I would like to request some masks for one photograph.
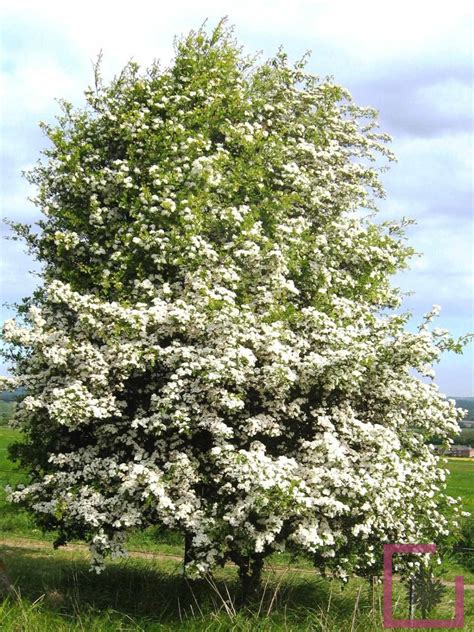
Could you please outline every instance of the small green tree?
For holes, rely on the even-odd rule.
[[[420,611],[422,619],[426,619],[434,608],[440,604],[446,592],[446,588],[442,584],[441,580],[434,575],[431,567],[422,565],[417,570],[409,579],[406,586],[406,590],[409,601],[409,618],[414,619],[417,608]]]
[[[286,549],[310,555],[316,565],[346,576],[349,572],[372,573],[379,565],[382,542],[434,541],[450,527],[440,508],[444,471],[422,437],[436,435],[446,442],[458,430],[456,405],[413,374],[413,368],[428,376],[440,350],[457,346],[444,332],[429,330],[430,313],[415,334],[404,329],[409,315],[396,313],[401,293],[390,285],[390,275],[404,267],[413,250],[403,243],[403,225],[378,224],[359,209],[375,210],[375,199],[383,195],[376,156],[393,159],[372,109],[355,106],[346,90],[306,72],[304,60],[292,66],[283,52],[261,65],[244,55],[223,23],[209,37],[203,29],[178,42],[174,62],[165,70],[154,64],[143,75],[132,62],[107,86],[96,71],[96,86],[86,92],[87,106],[79,111],[66,102],[57,126],[43,126],[52,144],[28,177],[38,188],[36,201],[44,216],[35,229],[19,224],[13,226],[43,266],[43,285],[19,310],[27,322],[7,321],[4,330],[17,381],[29,394],[18,406],[14,418],[26,437],[11,452],[31,474],[31,485],[12,492],[12,500],[30,509],[43,529],[58,531],[58,545],[74,537],[89,541],[97,569],[106,553],[121,554],[128,532],[159,524],[179,530],[187,538],[186,566],[201,575],[229,559],[238,565],[246,594],[258,588],[263,561],[270,553]]]

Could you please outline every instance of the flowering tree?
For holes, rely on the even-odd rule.
[[[202,29],[179,42],[172,65],[163,71],[156,63],[144,74],[131,62],[113,82],[104,86],[97,68],[95,88],[86,92],[87,106],[78,110],[65,102],[56,127],[43,125],[51,144],[29,178],[38,188],[36,201],[44,216],[37,226],[12,225],[43,266],[43,284],[3,328],[14,376],[9,382],[26,387],[27,396],[16,409],[15,422],[25,435],[12,451],[31,475],[31,484],[11,492],[11,499],[32,511],[41,528],[58,531],[58,545],[74,537],[88,540],[98,570],[106,553],[121,554],[129,531],[160,524],[180,531],[186,538],[186,566],[200,575],[229,559],[237,563],[246,591],[257,586],[264,558],[274,551],[289,550],[311,555],[317,565],[343,575],[373,571],[380,561],[381,542],[433,542],[451,528],[440,509],[451,502],[441,491],[445,474],[425,439],[434,435],[447,442],[456,433],[461,412],[430,383],[423,382],[414,370],[428,377],[441,350],[459,346],[445,331],[430,329],[433,310],[414,334],[406,331],[407,314],[399,314],[400,292],[390,284],[390,275],[404,267],[412,251],[403,241],[403,225],[374,222],[375,199],[383,194],[375,157],[393,159],[372,109],[357,107],[344,89],[305,72],[304,61],[290,66],[283,51],[262,65],[244,56],[223,23],[209,37]]]

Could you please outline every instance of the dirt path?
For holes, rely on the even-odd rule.
[[[0,541],[0,547],[19,548],[28,549],[32,550],[36,549],[53,551],[54,550],[51,542],[44,541],[26,538],[2,538]],[[129,556],[134,558],[153,559],[170,559],[182,562],[182,556],[172,555],[174,554],[159,553],[133,550],[129,552]],[[86,552],[87,554],[88,549],[87,545],[78,543],[75,543],[60,547],[60,551],[73,552]]]
[[[0,541],[0,547],[11,548],[16,548],[32,550],[46,550],[53,551],[52,543],[39,540],[24,538],[2,538]],[[134,558],[165,560],[173,560],[178,562],[182,562],[182,556],[172,554],[131,550],[129,550],[129,557]],[[278,573],[290,572],[317,575],[319,574],[317,570],[313,569],[297,567],[287,567],[275,565],[268,565],[267,568],[272,571]],[[61,548],[62,551],[71,552],[82,552],[87,553],[87,545],[74,543],[76,544],[69,544]],[[451,587],[455,586],[453,581],[442,580],[443,585]],[[465,590],[474,590],[474,584],[464,584]]]

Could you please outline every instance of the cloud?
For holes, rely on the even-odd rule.
[[[30,295],[37,284],[37,277],[30,273],[38,272],[40,267],[37,263],[33,262],[29,256],[25,253],[24,247],[20,242],[16,241],[2,239],[1,245],[2,253],[0,260],[0,280],[1,302],[12,303],[19,301],[22,297]]]
[[[471,83],[464,78],[444,77],[440,74],[434,77],[431,83],[426,81],[410,82],[409,78],[405,81],[403,77],[383,82],[379,80],[364,86],[364,91],[370,100],[380,112],[384,127],[388,128],[392,134],[414,137],[414,136],[429,137],[450,132],[471,131],[473,121],[473,103]]]
[[[446,216],[457,222],[463,216],[467,222],[472,219],[472,139],[470,135],[462,132],[452,133],[448,131],[433,137],[406,136],[395,138],[392,148],[397,156],[399,162],[393,166],[384,179],[388,195],[384,208],[389,207],[392,202],[407,209],[403,212],[411,217],[412,213],[410,208],[413,203],[417,217],[434,214]]]
[[[407,305],[420,313],[428,311],[434,303],[442,306],[444,315],[448,317],[461,316],[467,317],[474,312],[474,279],[472,261],[472,246],[473,232],[460,230],[457,224],[432,215],[430,220],[410,232],[410,244],[421,254],[412,259],[410,270],[399,273],[395,279],[404,291],[414,291],[415,295],[407,301]]]

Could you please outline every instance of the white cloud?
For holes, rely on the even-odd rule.
[[[39,55],[33,59],[28,58],[15,65],[14,71],[2,71],[0,78],[0,88],[3,94],[2,113],[4,120],[9,126],[21,124],[29,116],[41,117],[45,112],[57,107],[53,99],[59,95],[67,95],[71,98],[80,98],[82,88],[75,77],[61,67],[60,60],[56,60],[50,56],[43,56]]]
[[[472,245],[473,237],[472,231],[461,231],[456,223],[430,221],[425,223],[422,228],[413,234],[410,243],[422,256],[413,258],[410,271],[400,273],[397,278],[400,285],[404,291],[415,291],[415,298],[411,300],[416,303],[423,309],[428,310],[433,303],[441,304],[449,316],[457,315],[462,305],[471,311],[474,307],[474,286]]]
[[[11,303],[29,295],[37,285],[37,280],[35,276],[28,271],[39,271],[39,266],[31,261],[29,257],[25,252],[24,247],[20,242],[2,239],[1,247],[2,251],[2,255],[0,258],[0,286],[2,302]]]
[[[460,132],[441,134],[432,138],[407,136],[394,139],[393,147],[398,159],[398,164],[394,165],[385,180],[389,197],[407,203],[414,200],[423,212],[437,212],[449,215],[463,212],[468,217],[472,202],[468,194],[473,191],[471,181],[473,166],[472,139],[469,134]],[[405,212],[411,216],[413,212],[409,209]]]
[[[470,2],[459,0],[448,10],[444,3],[435,3],[425,0],[412,1],[400,0],[395,3],[382,3],[378,0],[362,0],[358,2],[335,0],[296,0],[290,5],[287,0],[244,0],[238,3],[227,0],[178,1],[170,3],[155,3],[144,0],[111,3],[86,0],[78,4],[47,0],[39,3],[35,0],[1,0],[0,6],[6,14],[27,17],[38,25],[47,24],[49,29],[60,26],[62,36],[87,55],[95,56],[100,47],[121,60],[131,55],[149,60],[162,51],[167,55],[170,50],[170,35],[196,27],[207,17],[212,24],[225,14],[244,31],[265,37],[274,32],[286,41],[311,38],[316,43],[337,43],[338,51],[349,51],[354,59],[363,60],[370,56],[381,59],[415,56],[422,52],[446,49],[446,42],[451,41],[453,45],[451,52],[455,55],[465,53],[469,34],[471,15]]]

